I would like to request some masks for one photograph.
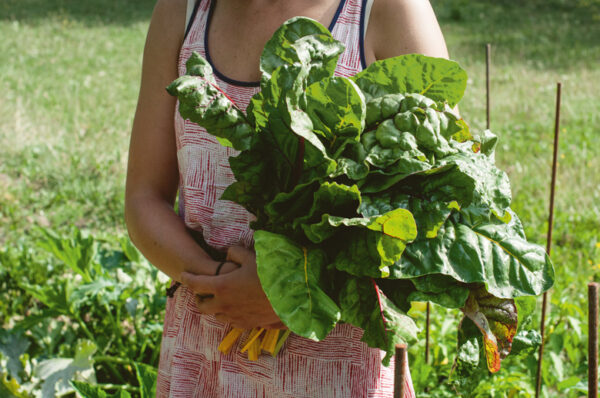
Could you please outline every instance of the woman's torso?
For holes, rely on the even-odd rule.
[[[393,393],[393,367],[382,367],[380,350],[368,348],[360,339],[363,331],[350,325],[338,325],[324,341],[315,342],[292,334],[277,358],[263,355],[255,362],[248,361],[246,354],[239,353],[236,345],[229,355],[222,355],[216,348],[227,332],[227,326],[217,321],[214,317],[198,313],[192,292],[182,287],[167,304],[157,388],[158,397],[341,397],[391,397]],[[208,244],[221,250],[233,245],[252,246],[252,232],[248,225],[253,217],[244,209],[233,202],[218,200],[225,188],[235,181],[227,159],[236,154],[235,150],[222,146],[202,128],[182,118],[176,111],[175,120],[176,138],[180,177],[180,213],[187,227],[200,232]],[[336,76],[352,76],[364,67],[362,43],[364,0],[343,0],[336,5],[329,27],[334,37],[347,45],[338,62]],[[185,62],[194,50],[211,61],[212,50],[210,36],[206,37],[207,26],[212,35],[210,0],[201,0],[198,10],[181,50],[179,62],[179,74],[185,74]],[[242,109],[246,109],[251,97],[259,90],[257,84],[233,80],[217,69],[215,73],[219,87]],[[414,397],[410,377],[407,381],[408,397]]]

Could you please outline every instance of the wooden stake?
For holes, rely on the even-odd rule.
[[[562,85],[559,81],[557,87],[554,134],[554,148],[553,155],[552,174],[550,190],[550,199],[546,250],[549,256],[551,251],[553,223],[554,200],[555,194],[557,163],[560,120],[561,90]],[[536,382],[536,398],[539,398],[541,390],[543,353],[545,336],[545,321],[547,309],[548,296],[548,292],[545,292],[543,297],[541,323],[540,327],[541,337],[541,343],[539,351],[539,355]]]
[[[597,283],[589,283],[588,286],[588,364],[588,397],[593,398],[598,398],[598,324],[599,320],[598,305],[598,296],[600,285]]]
[[[487,42],[486,47],[486,129],[490,129],[490,74],[491,52],[491,44]]]
[[[430,302],[427,302],[426,309],[426,329],[425,350],[425,363],[428,364],[429,362],[430,337]]]
[[[407,348],[406,344],[396,344],[395,349],[395,368],[394,391],[394,398],[405,398],[406,385],[405,381],[406,379],[406,358]]]

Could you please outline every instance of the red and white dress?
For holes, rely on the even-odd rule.
[[[361,342],[362,330],[347,324],[338,325],[324,341],[317,342],[291,334],[278,356],[261,355],[257,361],[249,361],[246,354],[239,353],[238,342],[227,356],[216,350],[219,344],[229,330],[229,326],[218,321],[212,316],[199,313],[196,308],[193,293],[182,286],[167,303],[158,374],[157,397],[190,398],[200,397],[229,398],[248,398],[263,397],[284,398],[393,397],[394,364],[385,368],[381,363],[383,353]],[[252,230],[248,227],[253,216],[234,202],[219,200],[225,188],[235,180],[228,163],[228,157],[238,154],[235,150],[221,146],[216,139],[199,126],[184,119],[175,111],[175,126],[180,179],[180,213],[187,227],[202,232],[206,243],[221,251],[233,245],[252,246]],[[329,28],[335,38],[347,46],[339,60],[335,75],[352,76],[364,68],[363,38],[366,0],[340,0],[340,5]],[[210,61],[210,55],[206,50],[206,34],[211,12],[211,0],[201,0],[181,50],[179,61],[179,75],[185,74],[185,63],[193,51],[197,51]],[[224,92],[242,109],[246,108],[250,99],[259,89],[257,83],[233,81],[215,70],[217,81]],[[406,386],[406,398],[415,396],[409,371]]]

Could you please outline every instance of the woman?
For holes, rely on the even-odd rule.
[[[316,342],[292,335],[277,357],[263,356],[256,362],[250,362],[236,350],[225,356],[216,350],[218,345],[231,326],[250,328],[258,326],[272,328],[283,327],[260,287],[252,245],[251,215],[231,202],[219,200],[221,192],[234,180],[226,159],[236,151],[222,146],[200,127],[182,119],[176,111],[176,101],[166,93],[165,87],[185,70],[185,62],[192,51],[198,51],[212,63],[219,85],[244,110],[251,96],[259,90],[259,58],[264,44],[285,20],[298,15],[310,17],[329,27],[334,37],[346,45],[335,74],[352,76],[376,60],[412,52],[447,58],[446,46],[430,4],[424,0],[248,0],[200,0],[184,35],[188,2],[184,0],[158,0],[151,21],[144,52],[141,88],[132,131],[126,191],[126,221],[132,241],[151,262],[174,280],[184,283],[168,301],[160,360],[157,397],[374,397],[393,396],[393,367],[381,367],[381,353],[360,343],[361,331],[349,325],[338,325],[324,342]],[[227,255],[223,262],[211,257],[193,237],[199,233],[212,249]],[[174,210],[175,197],[179,190],[179,216]],[[415,396],[409,378],[407,396]],[[197,295],[211,296],[203,300],[196,300]]]

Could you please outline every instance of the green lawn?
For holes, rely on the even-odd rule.
[[[139,84],[140,66],[145,33],[154,2],[150,0],[5,0],[0,3],[0,227],[0,323],[8,330],[23,319],[23,312],[38,314],[48,307],[32,297],[25,285],[57,280],[72,273],[39,242],[48,240],[43,231],[50,230],[78,244],[86,240],[71,230],[73,226],[90,233],[105,251],[99,262],[110,265],[108,254],[121,253],[118,261],[138,261],[124,242],[125,230],[122,214],[128,138]],[[513,207],[521,217],[530,239],[545,245],[552,150],[556,81],[564,83],[554,237],[552,253],[558,279],[552,292],[544,375],[545,395],[577,397],[585,393],[579,389],[586,386],[587,317],[586,283],[600,279],[600,139],[600,25],[596,6],[570,6],[564,1],[518,3],[510,1],[433,0],[452,58],[458,61],[469,73],[469,86],[460,107],[462,115],[475,131],[485,128],[485,43],[492,43],[492,93],[491,128],[501,139],[495,156],[501,168],[509,174],[513,192]],[[413,377],[419,396],[457,396],[448,378],[453,360],[458,314],[434,306],[432,324],[432,364],[423,364],[424,342],[410,348]],[[535,369],[535,357],[507,359],[498,375],[482,377],[459,389],[466,396],[531,396]],[[65,331],[70,325],[59,320],[41,324],[21,341],[30,340],[30,357],[74,356],[72,344],[83,335],[77,324],[59,343],[35,342],[45,327]],[[99,381],[117,383],[110,365],[96,369]],[[135,352],[141,362],[156,363],[146,345]],[[7,332],[0,333],[0,363],[6,363]],[[160,330],[147,331],[154,345]],[[414,310],[415,317],[424,326],[424,313]],[[25,366],[21,379],[35,384],[28,375]],[[537,327],[539,311],[529,323]],[[127,355],[122,347],[113,355]],[[160,308],[151,313],[159,320]],[[135,377],[126,381],[135,386]],[[7,374],[0,369],[0,380]]]

